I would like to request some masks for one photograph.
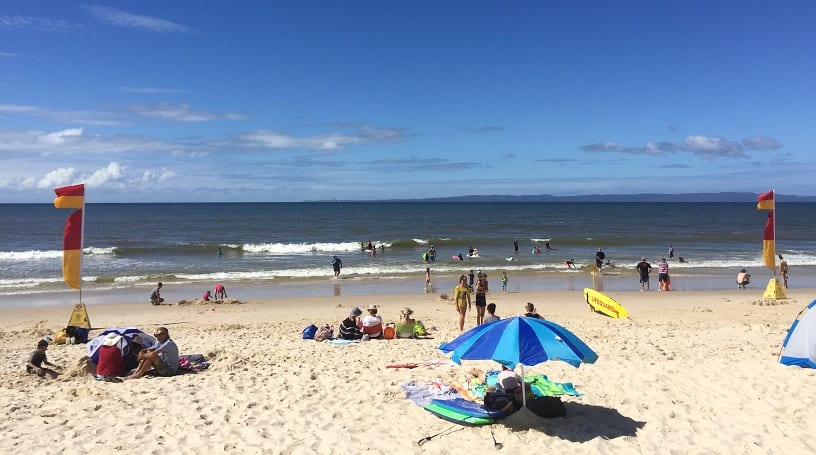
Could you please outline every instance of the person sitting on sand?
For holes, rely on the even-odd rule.
[[[396,325],[396,338],[416,338],[416,329],[417,321],[412,318],[413,311],[410,307],[406,307],[400,311],[400,321]]]
[[[360,325],[358,318],[363,314],[359,307],[354,306],[351,310],[347,318],[342,321],[339,328],[339,335],[341,339],[348,340],[357,340],[361,339],[363,334],[358,326]]]
[[[376,304],[372,304],[367,307],[368,315],[363,318],[362,325],[362,331],[364,335],[368,335],[369,338],[378,338],[382,336],[383,326],[383,319],[377,314],[378,310]]]
[[[40,340],[37,344],[35,351],[31,353],[26,364],[26,371],[30,374],[36,374],[43,379],[47,375],[53,379],[61,374],[49,368],[44,368],[43,365],[59,368],[58,366],[48,361],[46,353],[49,343],[45,340]]]
[[[122,352],[124,371],[130,371],[138,367],[139,362],[138,355],[144,348],[144,344],[139,334],[134,334],[130,342],[125,347]]]
[[[741,269],[737,276],[737,279],[738,289],[744,289],[746,285],[750,283],[750,274],[747,273],[746,269],[742,268],[744,269]]]
[[[538,315],[534,306],[531,302],[527,302],[525,306],[525,312],[524,316],[539,319],[543,319],[539,314]]]
[[[158,282],[157,287],[153,289],[150,295],[150,300],[153,305],[159,305],[163,304],[164,300],[160,295],[160,291],[163,285],[163,283],[162,282]]]
[[[495,303],[491,303],[487,305],[486,309],[488,314],[484,317],[483,323],[485,324],[493,322],[500,320],[500,316],[499,318],[495,313],[496,308],[496,304]]]
[[[149,371],[153,370],[157,375],[165,377],[173,376],[177,373],[179,364],[179,353],[178,348],[174,341],[170,338],[168,329],[164,327],[159,327],[154,334],[157,341],[153,346],[140,352],[138,356],[139,360],[139,364],[136,370],[129,376],[124,379],[136,379],[142,377]]]
[[[96,370],[96,378],[100,380],[109,381],[120,381],[119,377],[123,375],[124,371],[124,367],[123,356],[118,344],[123,337],[118,334],[113,332],[106,335],[98,352],[98,358]]]

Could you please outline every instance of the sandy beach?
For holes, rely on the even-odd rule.
[[[94,304],[87,307],[95,336],[105,327],[132,325],[149,332],[165,325],[183,354],[203,354],[212,364],[208,370],[194,374],[111,383],[97,381],[81,367],[86,345],[50,346],[48,360],[63,367],[64,375],[53,381],[26,374],[23,364],[39,339],[65,326],[72,307],[6,309],[3,316],[0,406],[8,410],[0,428],[0,452],[85,453],[101,449],[142,453],[481,453],[494,450],[490,427],[458,427],[431,414],[407,400],[400,386],[407,381],[461,380],[468,369],[496,367],[491,361],[466,361],[464,365],[391,369],[386,364],[446,359],[437,346],[458,336],[454,305],[435,294],[413,295],[313,297],[248,300],[245,304],[152,306],[147,304]],[[498,421],[491,429],[507,454],[538,448],[559,453],[812,453],[816,448],[810,431],[816,416],[816,399],[811,391],[816,371],[780,366],[777,357],[784,335],[797,314],[816,294],[814,289],[789,289],[790,299],[779,305],[760,304],[762,289],[670,292],[608,292],[630,311],[630,320],[615,320],[588,311],[580,290],[489,294],[501,317],[521,313],[525,302],[533,302],[542,316],[569,328],[600,355],[597,363],[574,368],[562,362],[548,362],[526,370],[547,375],[555,381],[572,382],[584,397],[564,397],[567,418]],[[353,306],[364,306],[377,303],[386,322],[396,320],[402,307],[410,306],[427,327],[436,326],[432,340],[376,340],[341,346],[301,339],[301,330],[310,323],[327,323],[336,327]],[[419,447],[416,440],[445,432]],[[476,314],[469,312],[466,329],[473,326]]]

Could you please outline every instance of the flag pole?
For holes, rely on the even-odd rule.
[[[774,275],[774,280],[776,284],[777,278],[776,255],[777,257],[776,248],[776,199],[777,195],[774,188],[772,189],[773,197],[773,207],[772,214],[773,230],[774,260],[774,270],[773,268]],[[83,228],[84,230],[84,223]]]
[[[84,234],[86,222],[86,196],[84,192],[85,188],[83,186],[82,214],[81,235],[80,245],[79,260],[79,303],[82,303],[82,277],[84,249]]]

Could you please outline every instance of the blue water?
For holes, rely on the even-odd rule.
[[[170,285],[205,288],[217,282],[228,283],[228,287],[255,286],[273,292],[332,279],[330,256],[337,254],[343,261],[342,285],[372,290],[373,283],[388,283],[392,291],[430,268],[436,280],[451,280],[470,269],[484,270],[497,280],[503,270],[513,277],[525,277],[531,286],[560,288],[584,279],[598,247],[602,247],[613,265],[604,269],[608,275],[634,276],[633,267],[643,255],[654,264],[674,245],[675,260],[670,262],[672,275],[688,278],[687,283],[721,283],[728,287],[739,268],[746,267],[756,276],[773,275],[761,265],[762,233],[767,214],[746,203],[360,203],[90,204],[86,206],[83,269],[83,292],[89,295],[148,288],[160,280]],[[5,221],[0,227],[0,295],[44,295],[67,291],[61,277],[62,232],[69,210],[56,209],[50,204],[0,204]],[[810,277],[816,269],[816,242],[812,236],[816,215],[816,203],[790,203],[777,206],[777,252],[783,254],[791,267],[792,279]],[[361,250],[361,242],[385,246],[375,257]],[[438,252],[435,262],[423,262],[420,255],[433,244]],[[564,268],[565,259],[574,259],[580,270],[574,271]],[[466,257],[470,246],[479,249],[479,258]],[[466,261],[454,262],[451,256],[461,252]],[[537,243],[543,250],[539,255],[530,252]],[[511,246],[515,238],[521,247],[516,254]],[[555,250],[544,250],[546,240]],[[676,257],[683,257],[688,263],[677,263]],[[364,283],[346,285],[347,279]]]

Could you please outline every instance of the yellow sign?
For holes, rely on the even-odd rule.
[[[786,293],[783,287],[776,278],[771,278],[769,282],[763,295],[763,298],[770,299],[787,299]]]
[[[68,326],[73,326],[87,329],[91,330],[91,327],[86,308],[84,304],[80,302],[74,305],[73,310],[71,314],[69,319]]]

